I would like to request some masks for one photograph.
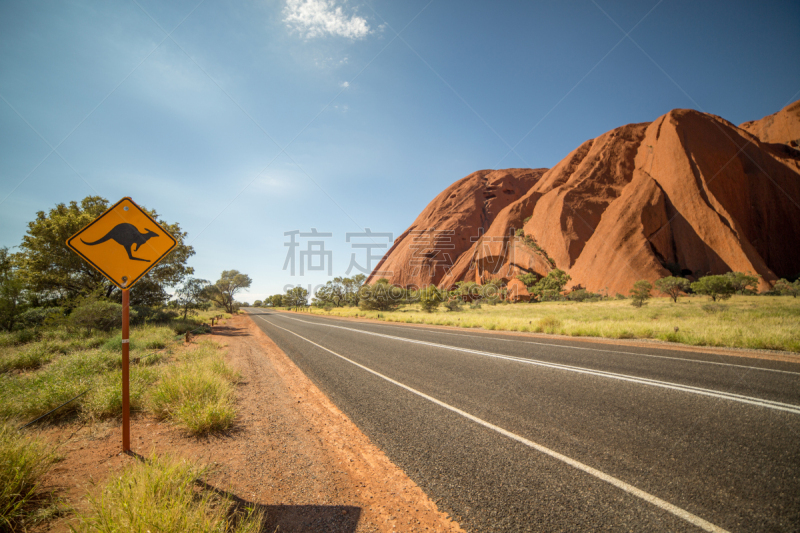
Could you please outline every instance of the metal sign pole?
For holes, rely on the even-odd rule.
[[[123,452],[128,452],[131,450],[130,443],[130,416],[129,393],[129,289],[122,289],[122,414],[123,418],[122,437],[122,444]]]

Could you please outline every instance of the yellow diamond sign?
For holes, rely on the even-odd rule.
[[[66,241],[68,246],[118,287],[128,289],[140,279],[176,247],[177,241],[131,199],[126,196]]]

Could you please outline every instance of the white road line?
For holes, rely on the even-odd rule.
[[[501,338],[488,335],[470,335],[461,333],[446,332],[436,328],[436,333],[439,334],[462,337],[486,339],[494,341],[509,342],[578,350],[618,354],[663,359],[682,361],[683,362],[724,366],[743,369],[787,374],[800,376],[800,372],[749,366],[710,361],[641,353],[566,345],[533,341]],[[400,329],[406,329],[409,327],[389,324],[368,323],[371,325]],[[327,317],[316,317],[319,318],[329,318]],[[416,328],[417,331],[423,328]]]
[[[800,414],[800,406],[769,400],[687,385],[592,369],[500,354],[411,339],[329,324],[308,321],[286,316],[285,318],[312,325],[346,330],[368,335],[406,342],[499,359],[508,360],[526,364],[551,368],[645,385],[712,397],[796,414]]]
[[[298,337],[370,373],[469,420],[503,435],[591,475],[676,516],[706,531],[722,533],[727,533],[727,531],[685,510],[612,476],[553,450],[488,422],[397,381],[318,344],[290,330],[277,325],[259,316],[263,320],[274,327],[281,329]]]

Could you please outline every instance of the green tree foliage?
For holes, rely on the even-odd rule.
[[[84,329],[88,335],[94,330],[103,331],[109,331],[113,329],[121,327],[122,321],[122,305],[108,300],[104,298],[97,291],[85,297],[80,297],[77,302],[78,304],[72,311],[67,319],[68,326],[78,329]],[[135,310],[130,310],[131,319],[135,319]]]
[[[689,281],[684,278],[672,276],[668,276],[660,279],[655,282],[656,289],[663,293],[668,294],[676,304],[679,296],[683,293],[688,292],[690,285]]]
[[[442,302],[443,298],[443,294],[433,285],[431,285],[421,291],[420,290],[419,300],[422,311],[430,313],[437,309]]]
[[[24,285],[18,274],[17,270],[7,248],[0,248],[0,329],[11,331],[16,323],[18,318],[26,310],[26,302],[24,296]]]
[[[360,300],[360,290],[367,278],[364,274],[358,274],[350,278],[343,278],[342,282],[345,292],[345,298],[347,305],[354,306],[359,306]]]
[[[635,282],[633,288],[629,291],[632,299],[632,305],[636,307],[642,307],[651,296],[651,293],[653,286],[648,280],[640,280]]]
[[[101,288],[108,297],[115,291],[115,287],[102,275],[66,246],[67,239],[87,225],[108,208],[108,200],[97,196],[89,196],[79,202],[73,201],[68,204],[58,204],[48,212],[42,211],[37,212],[36,219],[29,223],[27,232],[20,245],[19,262],[20,276],[25,286],[43,299],[64,301],[87,295]],[[186,235],[177,223],[169,224],[160,219],[154,210],[143,209],[178,241],[177,247],[133,287],[130,292],[131,305],[149,305],[160,304],[168,299],[167,288],[177,285],[188,275],[194,270],[185,263],[195,253],[193,248],[184,243]],[[121,297],[117,289],[117,298]]]
[[[263,301],[261,300],[255,300],[253,304],[253,307],[262,307],[263,305]]]
[[[758,286],[758,277],[740,272],[729,272],[724,275],[730,280],[736,294],[754,294]]]
[[[572,279],[567,273],[559,269],[554,269],[548,273],[545,277],[541,279],[532,287],[531,292],[536,296],[539,301],[543,301],[556,300],[560,298],[560,294],[564,289],[566,284]]]
[[[194,313],[198,309],[202,308],[208,301],[208,290],[209,282],[203,279],[189,278],[178,289],[175,294],[175,299],[179,308],[183,310],[184,316],[184,320],[188,317],[189,313]]]
[[[524,273],[517,276],[517,278],[529,288],[533,287],[537,282],[540,278],[534,273]]]
[[[274,308],[280,307],[284,306],[283,299],[283,295],[279,294],[277,294],[269,297],[267,300],[268,301],[270,306]]]
[[[235,313],[236,309],[235,294],[241,290],[250,287],[252,280],[248,275],[241,273],[237,270],[222,271],[220,279],[216,281],[213,285],[209,285],[204,292],[204,297],[210,300],[230,313]]]
[[[362,285],[359,292],[359,307],[364,310],[391,311],[397,308],[406,298],[406,291],[399,286],[391,285],[387,278],[382,278],[372,285]]]
[[[800,278],[792,283],[787,280],[782,278],[775,283],[773,290],[774,293],[781,295],[791,295],[796,298],[799,293],[800,295]]]
[[[284,306],[297,309],[306,307],[308,303],[308,290],[300,286],[289,288],[282,298],[282,303]]]
[[[724,275],[711,275],[700,278],[698,281],[691,283],[691,289],[696,293],[706,295],[710,297],[712,301],[727,299],[731,297],[735,292],[735,288],[728,276]]]

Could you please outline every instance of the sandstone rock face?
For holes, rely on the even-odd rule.
[[[800,274],[800,153],[785,141],[800,132],[800,101],[771,116],[739,128],[718,117],[691,110],[674,110],[650,123],[625,125],[585,142],[552,169],[480,171],[458,181],[432,201],[386,255],[368,281],[383,277],[403,286],[425,286],[432,283],[446,289],[463,280],[481,282],[497,277],[510,280],[524,271],[545,275],[555,267],[569,272],[572,286],[610,294],[627,293],[637,279],[655,280],[677,271],[692,279],[702,275],[739,271],[759,275],[761,289],[767,289],[776,279]]]
[[[794,148],[798,148],[800,144],[800,99],[779,111],[773,114],[756,121],[751,121],[743,123],[739,127],[754,135],[761,141],[765,143],[772,143],[787,144]]]
[[[480,170],[456,182],[439,194],[422,212],[408,229],[398,237],[368,278],[367,283],[372,283],[384,276],[393,283],[405,287],[424,287],[432,284],[437,285],[454,263],[492,223],[501,211],[529,191],[546,169]]]

